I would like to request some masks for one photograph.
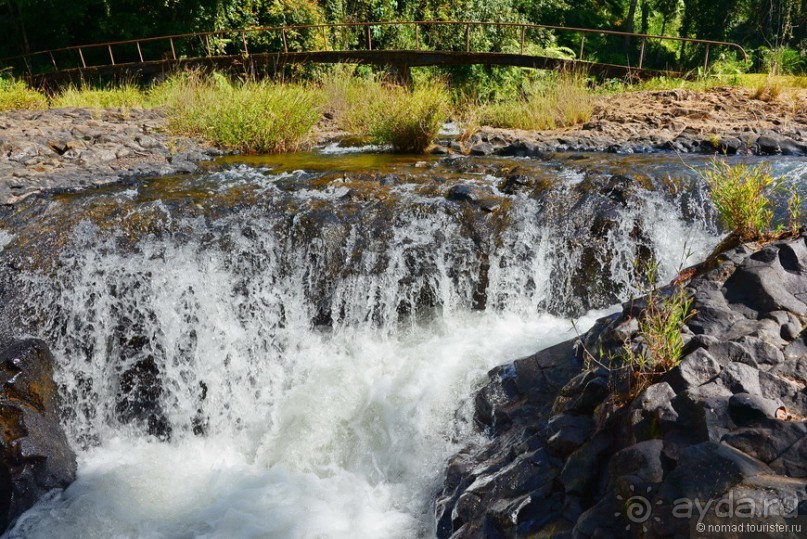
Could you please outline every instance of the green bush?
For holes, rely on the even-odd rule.
[[[41,92],[31,89],[25,82],[11,79],[7,79],[0,77],[0,111],[19,110],[34,110],[45,109],[48,105],[47,98]]]

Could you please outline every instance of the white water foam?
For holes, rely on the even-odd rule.
[[[338,538],[411,537],[433,535],[429,501],[439,485],[442,462],[470,436],[470,396],[489,368],[571,336],[570,322],[540,314],[529,318],[489,313],[469,313],[391,338],[365,330],[326,337],[311,335],[299,340],[287,361],[294,367],[274,395],[272,407],[243,403],[252,423],[246,430],[219,425],[220,431],[207,438],[184,437],[168,444],[119,433],[81,455],[78,479],[64,494],[41,503],[23,517],[9,537],[51,538],[56,529],[61,538],[144,537],[333,537]],[[453,411],[465,400],[457,418]],[[588,326],[593,316],[580,323]]]

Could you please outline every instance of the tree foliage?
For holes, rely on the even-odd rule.
[[[554,25],[633,31],[739,42],[750,49],[778,50],[788,46],[793,52],[790,57],[797,69],[807,64],[807,0],[417,0],[74,0],[68,3],[61,0],[0,0],[0,34],[6,37],[0,41],[0,57],[70,45],[207,30],[273,25],[307,24],[320,22],[412,20],[524,21]],[[587,49],[603,60],[637,54],[638,40],[594,38]],[[670,46],[649,50],[645,60],[659,64],[679,60],[697,52]],[[580,36],[539,34],[529,35],[529,41],[544,47],[561,45],[578,50]],[[465,37],[435,29],[425,37],[434,46],[459,49],[465,46]],[[402,30],[380,27],[373,30],[373,39],[380,44],[411,42],[415,36]],[[502,51],[512,45],[514,37],[501,32],[471,36],[472,40],[485,40]],[[307,36],[290,36],[303,46]]]

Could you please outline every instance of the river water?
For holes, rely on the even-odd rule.
[[[363,152],[346,154],[330,149],[326,152],[230,160],[200,174],[28,201],[0,219],[0,256],[19,303],[2,316],[51,344],[57,362],[56,375],[64,403],[63,423],[79,457],[78,480],[64,492],[55,492],[24,515],[6,537],[173,537],[382,538],[434,536],[432,499],[440,489],[445,459],[478,437],[473,428],[473,395],[489,369],[573,336],[571,316],[582,332],[614,303],[642,291],[634,261],[651,256],[659,261],[663,278],[706,255],[720,238],[696,173],[707,161],[674,156],[558,155],[544,160],[402,157]],[[799,187],[807,177],[807,159],[773,161],[775,172]],[[615,174],[631,176],[628,184],[608,180]]]

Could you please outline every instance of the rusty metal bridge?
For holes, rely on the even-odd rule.
[[[408,74],[410,67],[471,65],[476,64],[523,67],[540,69],[577,68],[596,76],[646,78],[662,75],[681,75],[678,71],[645,68],[647,44],[654,42],[675,42],[682,46],[695,46],[702,54],[704,72],[716,50],[736,50],[747,60],[745,49],[735,43],[604,30],[509,22],[433,21],[390,21],[319,24],[208,31],[68,47],[36,52],[0,60],[0,67],[37,85],[55,84],[97,77],[122,76],[132,78],[155,75],[183,67],[211,67],[221,69],[242,69],[249,72],[277,68],[287,64],[312,63],[355,63],[388,66],[395,71]],[[625,63],[603,63],[586,59],[586,39],[594,36],[620,39],[626,51],[631,48],[633,54],[625,53]],[[545,39],[552,32],[566,35],[566,42],[577,42],[576,50],[567,49],[564,55],[551,54],[531,44]]]

